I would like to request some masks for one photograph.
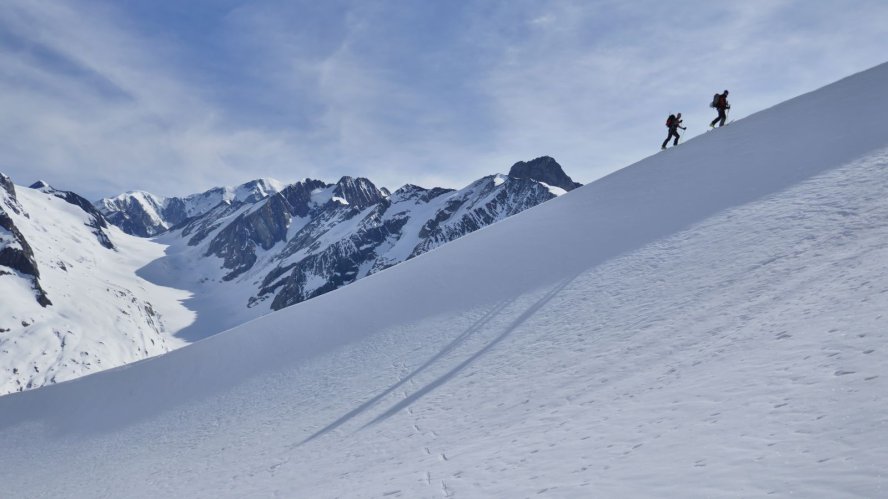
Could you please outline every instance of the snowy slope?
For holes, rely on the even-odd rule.
[[[0,276],[0,395],[62,381],[163,353],[186,343],[171,334],[193,321],[193,314],[179,302],[189,296],[186,292],[158,287],[136,276],[136,270],[164,254],[164,247],[159,244],[124,234],[115,228],[107,226],[96,212],[88,213],[89,203],[79,197],[82,206],[63,199],[72,196],[41,184],[40,191],[17,186],[16,197],[21,209],[7,212],[32,249],[39,273],[39,282],[52,304],[44,307],[36,300],[28,282],[11,274]]]
[[[888,262],[888,129],[881,118],[888,110],[886,64],[754,115],[645,160],[594,183],[346,287],[157,358],[72,382],[0,398],[0,478],[9,496],[378,497],[882,497],[888,489],[887,347]]]

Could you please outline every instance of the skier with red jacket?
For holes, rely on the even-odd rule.
[[[724,90],[723,94],[716,94],[713,99],[711,106],[715,108],[718,112],[718,116],[710,123],[710,127],[714,128],[717,122],[720,127],[724,125],[727,117],[726,114],[726,110],[731,108],[727,100],[728,90]]]

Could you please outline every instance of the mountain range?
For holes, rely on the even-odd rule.
[[[72,192],[57,190],[41,180],[25,190],[30,213],[19,203],[13,183],[3,176],[3,204],[13,217],[0,213],[0,265],[16,271],[15,277],[29,282],[32,298],[44,310],[33,310],[16,283],[19,299],[2,304],[7,316],[27,318],[10,321],[0,337],[0,384],[7,392],[33,388],[144,358],[220,332],[267,313],[313,298],[407,260],[578,187],[551,157],[515,164],[508,175],[489,175],[460,190],[405,185],[392,193],[364,178],[343,177],[334,184],[308,179],[287,185],[271,179],[259,179],[234,187],[220,187],[185,197],[163,197],[144,192],[131,192],[92,203]],[[129,300],[140,305],[135,312],[122,305],[115,305],[129,320],[100,330],[96,325],[115,316],[106,310],[108,304]],[[184,293],[182,300],[172,300],[175,291],[155,296],[143,290],[159,287]],[[71,317],[70,307],[78,310],[79,321],[59,319]],[[115,269],[113,260],[129,258],[127,265]],[[90,275],[76,278],[74,268]],[[72,262],[71,257],[80,252],[82,261]]]

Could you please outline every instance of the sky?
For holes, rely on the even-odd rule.
[[[344,175],[365,177],[391,190],[405,184],[459,188],[484,175],[506,172],[514,162],[552,155],[576,181],[587,183],[660,150],[667,114],[682,111],[689,137],[702,133],[715,115],[707,105],[715,92],[730,89],[731,118],[739,118],[883,62],[888,34],[888,1],[752,0],[741,2],[566,0],[354,0],[190,0],[3,0],[0,11],[0,170],[22,186],[39,179],[93,199],[141,189],[163,196],[182,195],[262,177],[291,182],[308,177],[334,182]]]

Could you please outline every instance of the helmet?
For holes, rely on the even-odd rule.
[[[725,91],[724,89],[724,94],[727,95],[729,93],[727,89]]]

